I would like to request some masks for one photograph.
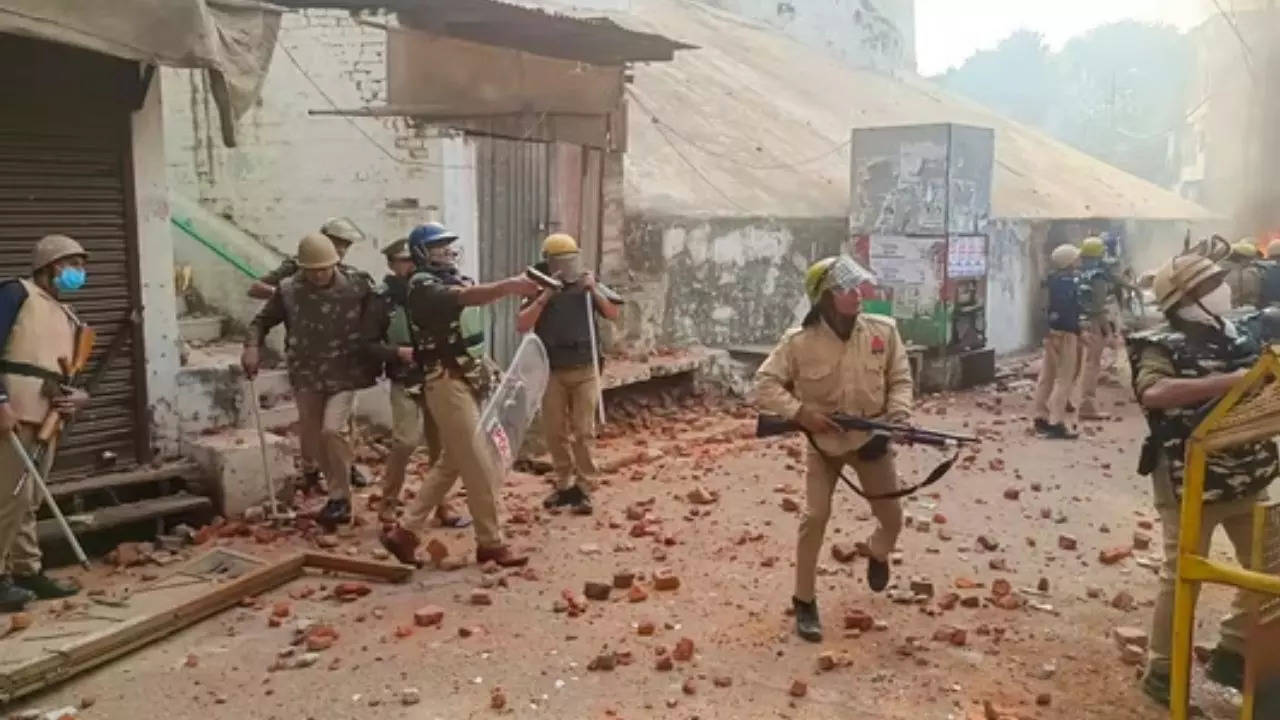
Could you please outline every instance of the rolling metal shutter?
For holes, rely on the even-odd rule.
[[[139,327],[123,322],[140,303],[136,235],[132,206],[130,115],[137,96],[138,70],[134,64],[94,53],[7,35],[0,35],[0,84],[7,99],[0,109],[0,278],[28,276],[33,242],[49,233],[64,233],[78,240],[90,254],[86,288],[69,297],[80,319],[97,330],[97,341],[88,370],[92,370],[119,331],[130,335],[84,412],[63,439],[55,467],[55,479],[81,476],[101,466],[105,453],[115,454],[117,470],[150,458],[148,428],[145,418],[145,378]],[[21,59],[19,70],[11,62]]]

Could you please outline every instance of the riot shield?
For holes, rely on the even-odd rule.
[[[532,332],[524,336],[499,384],[482,409],[477,429],[495,461],[504,472],[497,476],[502,477],[515,461],[526,433],[540,407],[549,377],[550,370],[546,351],[540,339]]]

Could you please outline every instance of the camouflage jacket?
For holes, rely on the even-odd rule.
[[[1167,324],[1127,337],[1135,391],[1139,396],[1148,388],[1151,375],[1180,378],[1199,378],[1214,374],[1228,373],[1253,366],[1260,355],[1261,318],[1258,312],[1234,312],[1227,317],[1236,325],[1238,337],[1233,339],[1207,328],[1203,333],[1188,334],[1174,329]],[[1270,485],[1280,470],[1280,460],[1274,440],[1265,440],[1208,454],[1204,495],[1205,502],[1223,502],[1252,496]],[[1167,464],[1175,496],[1181,497],[1184,478],[1187,439],[1217,401],[1213,400],[1203,406],[1156,410],[1144,408],[1150,431],[1143,448],[1143,471],[1148,474],[1158,459]]]
[[[287,257],[274,269],[259,278],[259,281],[274,287],[279,287],[284,280],[297,275],[301,269],[295,257]],[[339,271],[346,275],[357,277],[373,286],[374,282],[372,276],[362,270],[341,262],[338,266]]]
[[[399,359],[398,351],[402,348],[412,348],[416,347],[405,304],[407,300],[408,280],[388,275],[374,291],[365,307],[362,334],[365,350],[374,362],[382,365],[389,380],[408,385],[420,385],[423,380],[423,368],[415,362],[407,364]]]
[[[458,300],[457,289],[475,284],[470,278],[451,272],[426,271],[417,272],[410,280],[406,307],[411,330],[417,344],[416,355],[428,381],[452,371],[460,373],[478,397],[485,397],[496,383],[500,371],[486,353],[484,331],[485,316],[481,307],[462,307]]]
[[[329,286],[321,288],[312,285],[298,275],[285,279],[277,292],[265,305],[252,322],[250,342],[259,342],[273,326],[284,322],[287,330],[286,357],[291,385],[295,389],[328,394],[367,387],[373,384],[378,373],[377,363],[362,349],[361,325],[365,306],[372,291],[371,284],[358,275],[338,272]]]

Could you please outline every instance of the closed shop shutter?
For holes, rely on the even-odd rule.
[[[31,251],[35,240],[49,233],[64,233],[78,240],[90,254],[86,287],[68,297],[80,318],[98,332],[91,371],[119,332],[130,334],[86,409],[62,440],[53,479],[81,476],[102,467],[104,457],[114,454],[116,471],[149,458],[148,428],[144,419],[145,389],[139,328],[124,322],[132,308],[140,306],[136,238],[131,205],[130,93],[136,93],[138,66],[101,55],[0,34],[0,67],[5,67],[0,82],[10,89],[0,110],[0,278],[29,276]],[[10,62],[16,55],[24,60],[19,71]]]

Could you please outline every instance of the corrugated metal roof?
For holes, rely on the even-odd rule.
[[[381,9],[395,12],[403,24],[460,39],[521,50],[546,57],[572,60],[600,65],[619,65],[631,62],[656,62],[672,60],[676,51],[694,47],[657,34],[629,30],[604,17],[584,18],[571,16],[495,0],[279,0],[278,4],[295,9],[322,8],[357,10]]]
[[[993,128],[996,135],[996,164],[993,193],[993,216],[1007,218],[1078,219],[1088,218],[1199,219],[1214,217],[1208,210],[968,100],[952,96],[917,76],[896,77],[850,68],[775,31],[703,5],[675,0],[633,0],[629,14],[612,16],[622,25],[696,42],[701,49],[679,55],[673,62],[636,68],[630,112],[630,142],[626,168],[626,204],[629,212],[709,216],[831,217],[848,213],[850,160],[847,142],[854,127],[954,122]]]

